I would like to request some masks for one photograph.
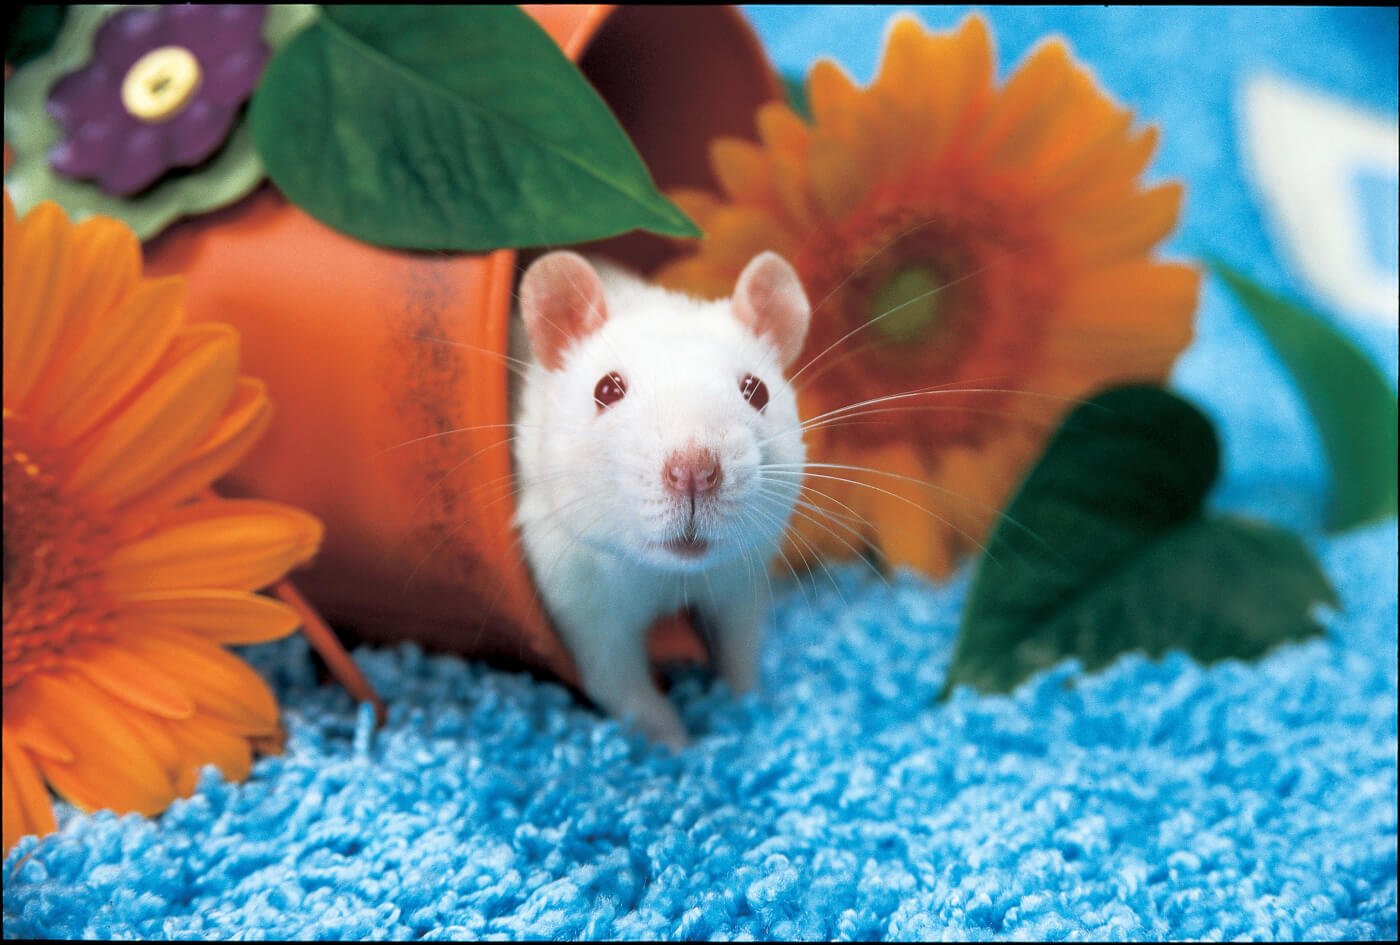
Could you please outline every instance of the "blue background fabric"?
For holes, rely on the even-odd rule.
[[[3,864],[5,937],[287,938],[1394,939],[1397,929],[1397,534],[1394,520],[1335,537],[1322,533],[1328,470],[1306,413],[1269,347],[1213,280],[1206,281],[1195,340],[1172,381],[1213,417],[1224,442],[1225,474],[1211,505],[1300,531],[1342,598],[1321,639],[1277,649],[1259,662],[1201,666],[1178,653],[1156,662],[1132,654],[1090,676],[1069,660],[1001,697],[961,690],[937,705],[972,569],[941,585],[902,572],[886,582],[854,563],[782,588],[762,658],[761,694],[736,700],[693,669],[676,668],[674,694],[698,740],[679,756],[654,748],[573,702],[560,687],[403,646],[354,654],[393,708],[382,731],[338,689],[316,685],[300,638],[245,651],[276,688],[290,733],[286,754],[260,761],[246,784],[227,784],[210,768],[195,795],[156,819],[59,809],[60,832],[22,841]],[[1298,238],[1270,223],[1271,200],[1241,149],[1242,85],[1262,71],[1349,105],[1393,129],[1397,112],[1397,11],[1342,9],[1083,9],[991,9],[1002,75],[1045,33],[1061,32],[1110,92],[1164,132],[1149,178],[1187,181],[1186,212],[1166,256],[1216,252],[1267,284],[1320,306],[1396,380],[1396,322],[1339,307],[1295,265]],[[803,73],[819,55],[833,55],[862,83],[871,77],[892,8],[748,8],[778,68]],[[1350,172],[1366,264],[1394,273],[1397,187],[1393,169],[1368,165]],[[962,8],[919,9],[931,27],[955,25]]]

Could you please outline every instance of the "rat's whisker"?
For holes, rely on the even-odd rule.
[[[880,341],[871,341],[844,352],[839,356],[828,361],[813,373],[802,379],[801,383],[793,383],[793,389],[798,392],[804,391],[823,376],[842,363],[876,348],[881,347],[884,343]]]
[[[502,429],[511,430],[521,427],[519,423],[500,423],[476,425],[456,428],[423,435],[382,449],[370,455],[372,459],[411,445],[458,434],[494,429]],[[512,442],[516,437],[510,437],[497,441],[484,449],[491,449],[503,443]]]
[[[936,519],[976,546],[988,557],[992,557],[985,545],[945,516],[904,496],[881,487],[858,479],[815,473],[808,471],[794,471],[789,475],[803,475],[814,478],[842,482],[855,486],[866,488],[904,503]],[[911,482],[927,488],[937,488],[926,482],[897,474],[887,474],[901,480]],[[844,468],[830,464],[808,464],[808,468]],[[769,467],[769,473],[782,475],[785,470]],[[868,470],[872,472],[880,472],[877,470]],[[858,469],[862,467],[852,467]]]
[[[800,488],[839,506],[847,512],[850,516],[839,516],[843,521],[853,518],[864,526],[868,531],[864,533],[852,528],[853,533],[856,533],[864,542],[866,534],[874,534],[879,531],[874,524],[860,514],[854,509],[834,496],[802,480]],[[807,504],[833,518],[839,517],[833,512],[814,505],[801,498],[800,490],[798,501]]]
[[[804,372],[823,357],[853,336],[888,317],[915,303],[934,296],[978,276],[1015,255],[1027,251],[1024,247],[1005,252],[995,259],[943,284],[905,300],[874,316],[854,328],[810,359],[788,379],[794,384]],[[822,305],[845,285],[854,275],[871,260],[867,259],[822,300]],[[916,230],[934,221],[930,220],[896,237],[878,251],[878,255]]]
[[[1063,564],[1069,565],[1068,559],[1060,552],[1048,543],[1036,532],[1001,508],[986,504],[957,491],[934,483],[871,467],[843,464],[819,464],[807,463],[803,468],[819,468],[869,473],[912,483],[947,495],[1009,524],[1020,531]],[[854,484],[860,484],[859,480],[842,480]],[[793,474],[788,471],[782,471],[789,475]]]
[[[801,535],[793,533],[793,537],[802,542],[812,560],[816,560],[821,567],[844,604],[848,603],[845,598],[842,589],[827,565],[817,553],[815,548]],[[756,506],[752,509],[756,514],[761,515],[765,521],[783,528],[786,524],[784,520],[773,514],[762,510]],[[789,566],[796,578],[796,573],[789,561]],[[779,545],[779,552],[787,560]],[[807,570],[811,573],[810,564]]]
[[[396,334],[415,340],[438,344],[462,349],[499,360],[518,377],[523,377],[530,366],[530,362],[517,358],[505,353],[455,340],[426,335],[400,332]]]
[[[838,285],[827,293],[813,308],[813,314],[823,306],[868,265],[885,252],[907,237],[935,222],[935,218],[930,218],[916,224],[895,236],[889,240],[854,267]],[[814,233],[809,242],[819,234]]]
[[[807,588],[785,553],[780,546],[777,550],[777,559],[783,563],[792,577],[795,585],[802,594],[806,606],[811,612],[811,601]],[[770,599],[776,599],[769,574],[771,561],[763,558],[759,563],[759,571],[764,575],[769,587]],[[741,515],[741,523],[747,524],[757,516],[752,510],[745,510]],[[750,556],[758,549],[747,546],[746,556]]]
[[[811,423],[803,427],[803,433],[817,430],[839,428],[867,423],[881,425],[898,425],[894,419],[870,420],[866,418],[917,413],[945,413],[994,417],[1003,420],[1011,420],[1036,430],[1047,431],[1058,428],[1059,420],[1028,415],[1023,411],[934,404],[911,404],[897,407],[861,410]]]
[[[856,557],[866,564],[879,579],[888,586],[888,580],[867,558],[861,549],[857,548],[827,524],[795,505],[793,514],[801,517],[826,533],[846,547]],[[825,562],[825,557],[803,536],[798,532],[789,529],[788,534],[793,538],[803,543],[813,559],[817,561],[830,577],[831,573]],[[843,523],[839,523],[848,530],[863,543],[863,536],[855,529]],[[829,514],[825,511],[807,503],[798,503],[820,514]],[[836,585],[844,603],[844,596]]]
[[[1069,397],[1045,392],[1011,388],[972,388],[939,386],[884,395],[835,408],[804,421],[803,429],[814,423],[862,408],[876,406],[887,403],[925,397],[984,394],[1009,395],[1048,400],[1071,406],[1079,406],[1086,402],[1084,398]]]

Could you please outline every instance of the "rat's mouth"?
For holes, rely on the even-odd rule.
[[[685,530],[679,537],[669,539],[661,543],[661,547],[673,554],[684,559],[691,560],[701,558],[709,551],[710,543],[708,539],[700,535],[693,525]]]
[[[672,553],[680,557],[688,559],[696,559],[702,557],[708,552],[710,545],[708,540],[693,533],[688,533],[680,537],[668,540],[661,545]]]

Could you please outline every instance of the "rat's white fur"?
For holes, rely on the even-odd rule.
[[[517,520],[526,556],[544,603],[577,663],[585,691],[602,708],[670,745],[683,743],[686,733],[676,710],[653,684],[646,655],[645,632],[654,619],[690,604],[708,630],[719,673],[736,693],[755,683],[757,649],[769,588],[767,572],[798,494],[796,476],[762,477],[759,464],[774,463],[795,470],[805,459],[795,395],[784,377],[778,347],[740,321],[729,299],[706,303],[652,286],[602,262],[593,264],[604,285],[606,319],[599,328],[572,344],[554,372],[532,360],[521,394],[515,444],[518,507]],[[704,557],[689,560],[662,544],[682,536],[691,502],[663,486],[665,459],[677,451],[697,447],[714,451],[723,467],[721,487],[694,503],[695,529],[711,543]],[[614,370],[626,378],[626,396],[603,411],[593,401],[597,380]],[[764,381],[771,399],[761,413],[740,395],[740,379],[750,373]],[[801,315],[795,347],[790,325],[783,340],[794,354],[806,330],[807,302],[797,289]]]

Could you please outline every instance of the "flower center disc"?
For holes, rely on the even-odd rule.
[[[132,116],[149,123],[158,123],[174,117],[192,100],[201,83],[202,74],[196,57],[186,49],[178,46],[166,46],[151,51],[140,58],[127,73],[122,86],[122,104]]]
[[[920,340],[936,322],[939,312],[942,283],[929,268],[922,266],[910,266],[898,270],[871,298],[871,319],[878,319],[876,326],[887,342],[893,344],[906,344]]]
[[[4,420],[3,459],[4,566],[3,585],[3,687],[7,692],[31,672],[61,667],[64,654],[80,643],[110,637],[106,617],[111,604],[101,578],[101,564],[114,547],[105,516],[92,510],[80,508],[57,489],[47,451],[32,441],[28,425],[6,408]]]

